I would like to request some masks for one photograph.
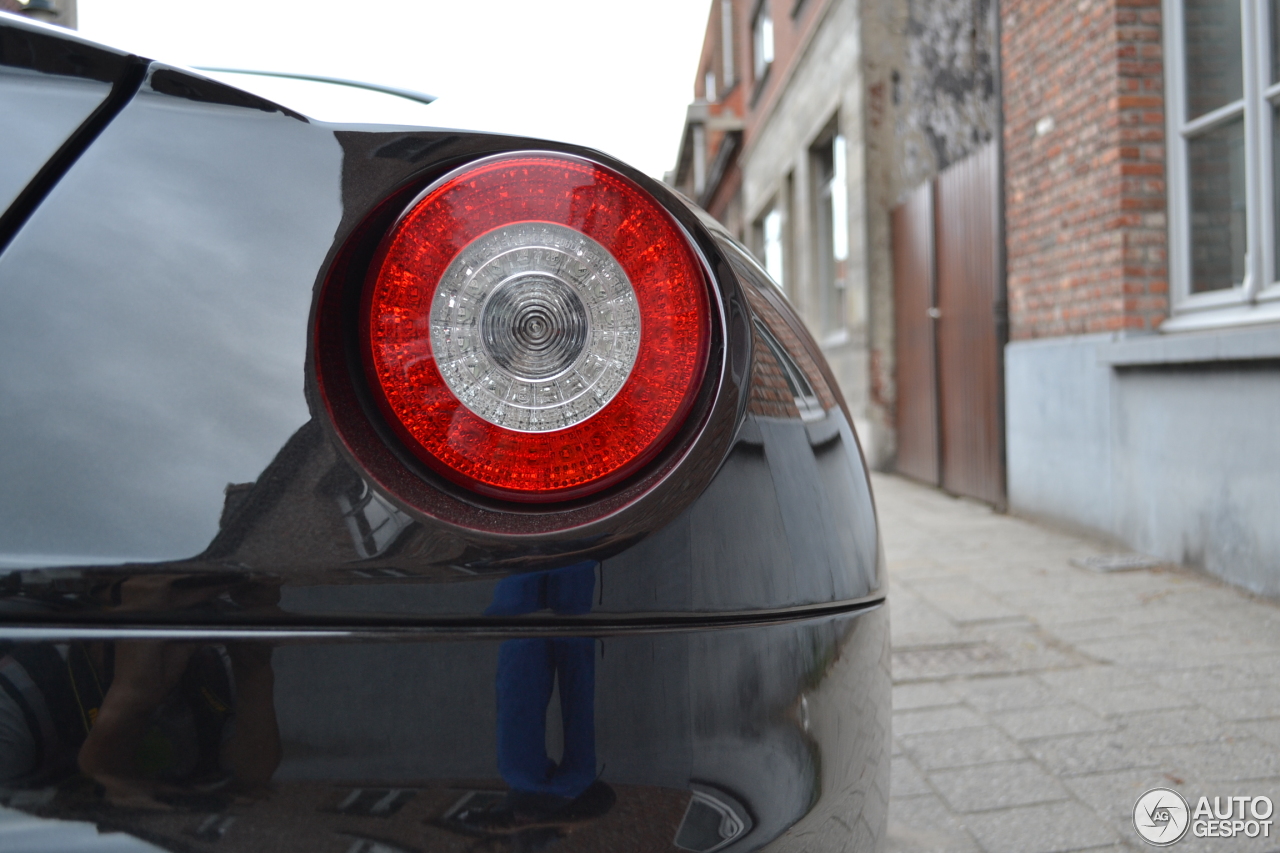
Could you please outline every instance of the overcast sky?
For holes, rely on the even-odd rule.
[[[183,65],[289,71],[354,79],[417,90],[439,96],[450,120],[468,122],[473,126],[569,141],[603,150],[658,178],[674,164],[685,108],[692,99],[695,72],[710,0],[648,0],[626,3],[601,0],[392,0],[358,3],[323,0],[282,0],[253,4],[213,0],[171,0],[161,3],[140,3],[135,0],[78,0],[79,29],[84,35],[156,59]]]

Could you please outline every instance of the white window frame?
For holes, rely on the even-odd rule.
[[[775,56],[774,32],[773,23],[769,0],[761,0],[752,19],[753,68],[755,81],[759,82],[767,75]]]
[[[786,243],[786,226],[784,213],[776,197],[767,207],[758,224],[761,262],[773,280],[784,293],[787,291],[788,279],[786,268],[789,253]]]
[[[847,141],[840,129],[838,119],[834,118],[810,147],[810,183],[812,219],[811,238],[815,292],[821,312],[822,346],[834,346],[848,340],[850,320],[850,300],[854,298],[849,282],[849,204],[847,162],[848,154]],[[831,175],[819,174],[817,162],[828,151],[831,159]],[[829,269],[830,279],[825,276]]]
[[[694,191],[695,195],[701,195],[706,188],[707,180],[708,151],[705,125],[700,122],[692,125],[693,147],[693,169]]]
[[[1163,0],[1168,215],[1169,265],[1171,316],[1162,326],[1161,331],[1179,331],[1280,320],[1280,284],[1277,279],[1274,170],[1272,141],[1274,108],[1280,105],[1280,82],[1271,83],[1271,13],[1269,0],[1238,0],[1241,6],[1243,98],[1189,121],[1186,115],[1186,82],[1183,0]],[[1244,115],[1246,194],[1246,244],[1245,271],[1243,283],[1225,290],[1191,293],[1190,183],[1188,176],[1188,140]]]
[[[723,91],[728,91],[734,84],[737,78],[735,70],[734,49],[734,43],[735,35],[733,25],[733,0],[721,0],[721,34],[720,45],[723,68]]]

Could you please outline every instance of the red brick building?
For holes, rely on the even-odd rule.
[[[1156,329],[1168,312],[1163,73],[1161,12],[1158,0],[1095,0],[1074,4],[1037,0],[1007,0],[1001,5],[1005,23],[1002,41],[1007,267],[1012,340],[1082,333]]]
[[[1004,0],[1001,6],[1005,228],[1010,341],[1004,352],[1009,500],[1013,509],[1098,531],[1158,558],[1197,566],[1258,592],[1280,595],[1280,448],[1272,425],[1280,415],[1280,292],[1276,270],[1280,79],[1280,3],[1270,0],[1092,0],[1068,4],[1033,0]]]
[[[668,181],[695,200],[745,242],[751,239],[750,230],[742,218],[742,173],[738,158],[762,128],[762,123],[785,88],[782,82],[828,4],[821,0],[712,0],[694,87],[694,102],[690,105],[674,171],[668,175]]]

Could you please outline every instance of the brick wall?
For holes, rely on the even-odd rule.
[[[1160,0],[1006,0],[1002,4],[1002,47],[1008,293],[1012,339],[1156,328],[1167,313],[1167,293],[1163,84]]]

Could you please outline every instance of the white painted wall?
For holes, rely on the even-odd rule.
[[[1150,335],[1126,340],[1099,335],[1011,343],[1005,351],[1008,483],[1011,510],[1098,531],[1149,555],[1200,568],[1253,592],[1280,597],[1280,331],[1273,326],[1193,334]]]

